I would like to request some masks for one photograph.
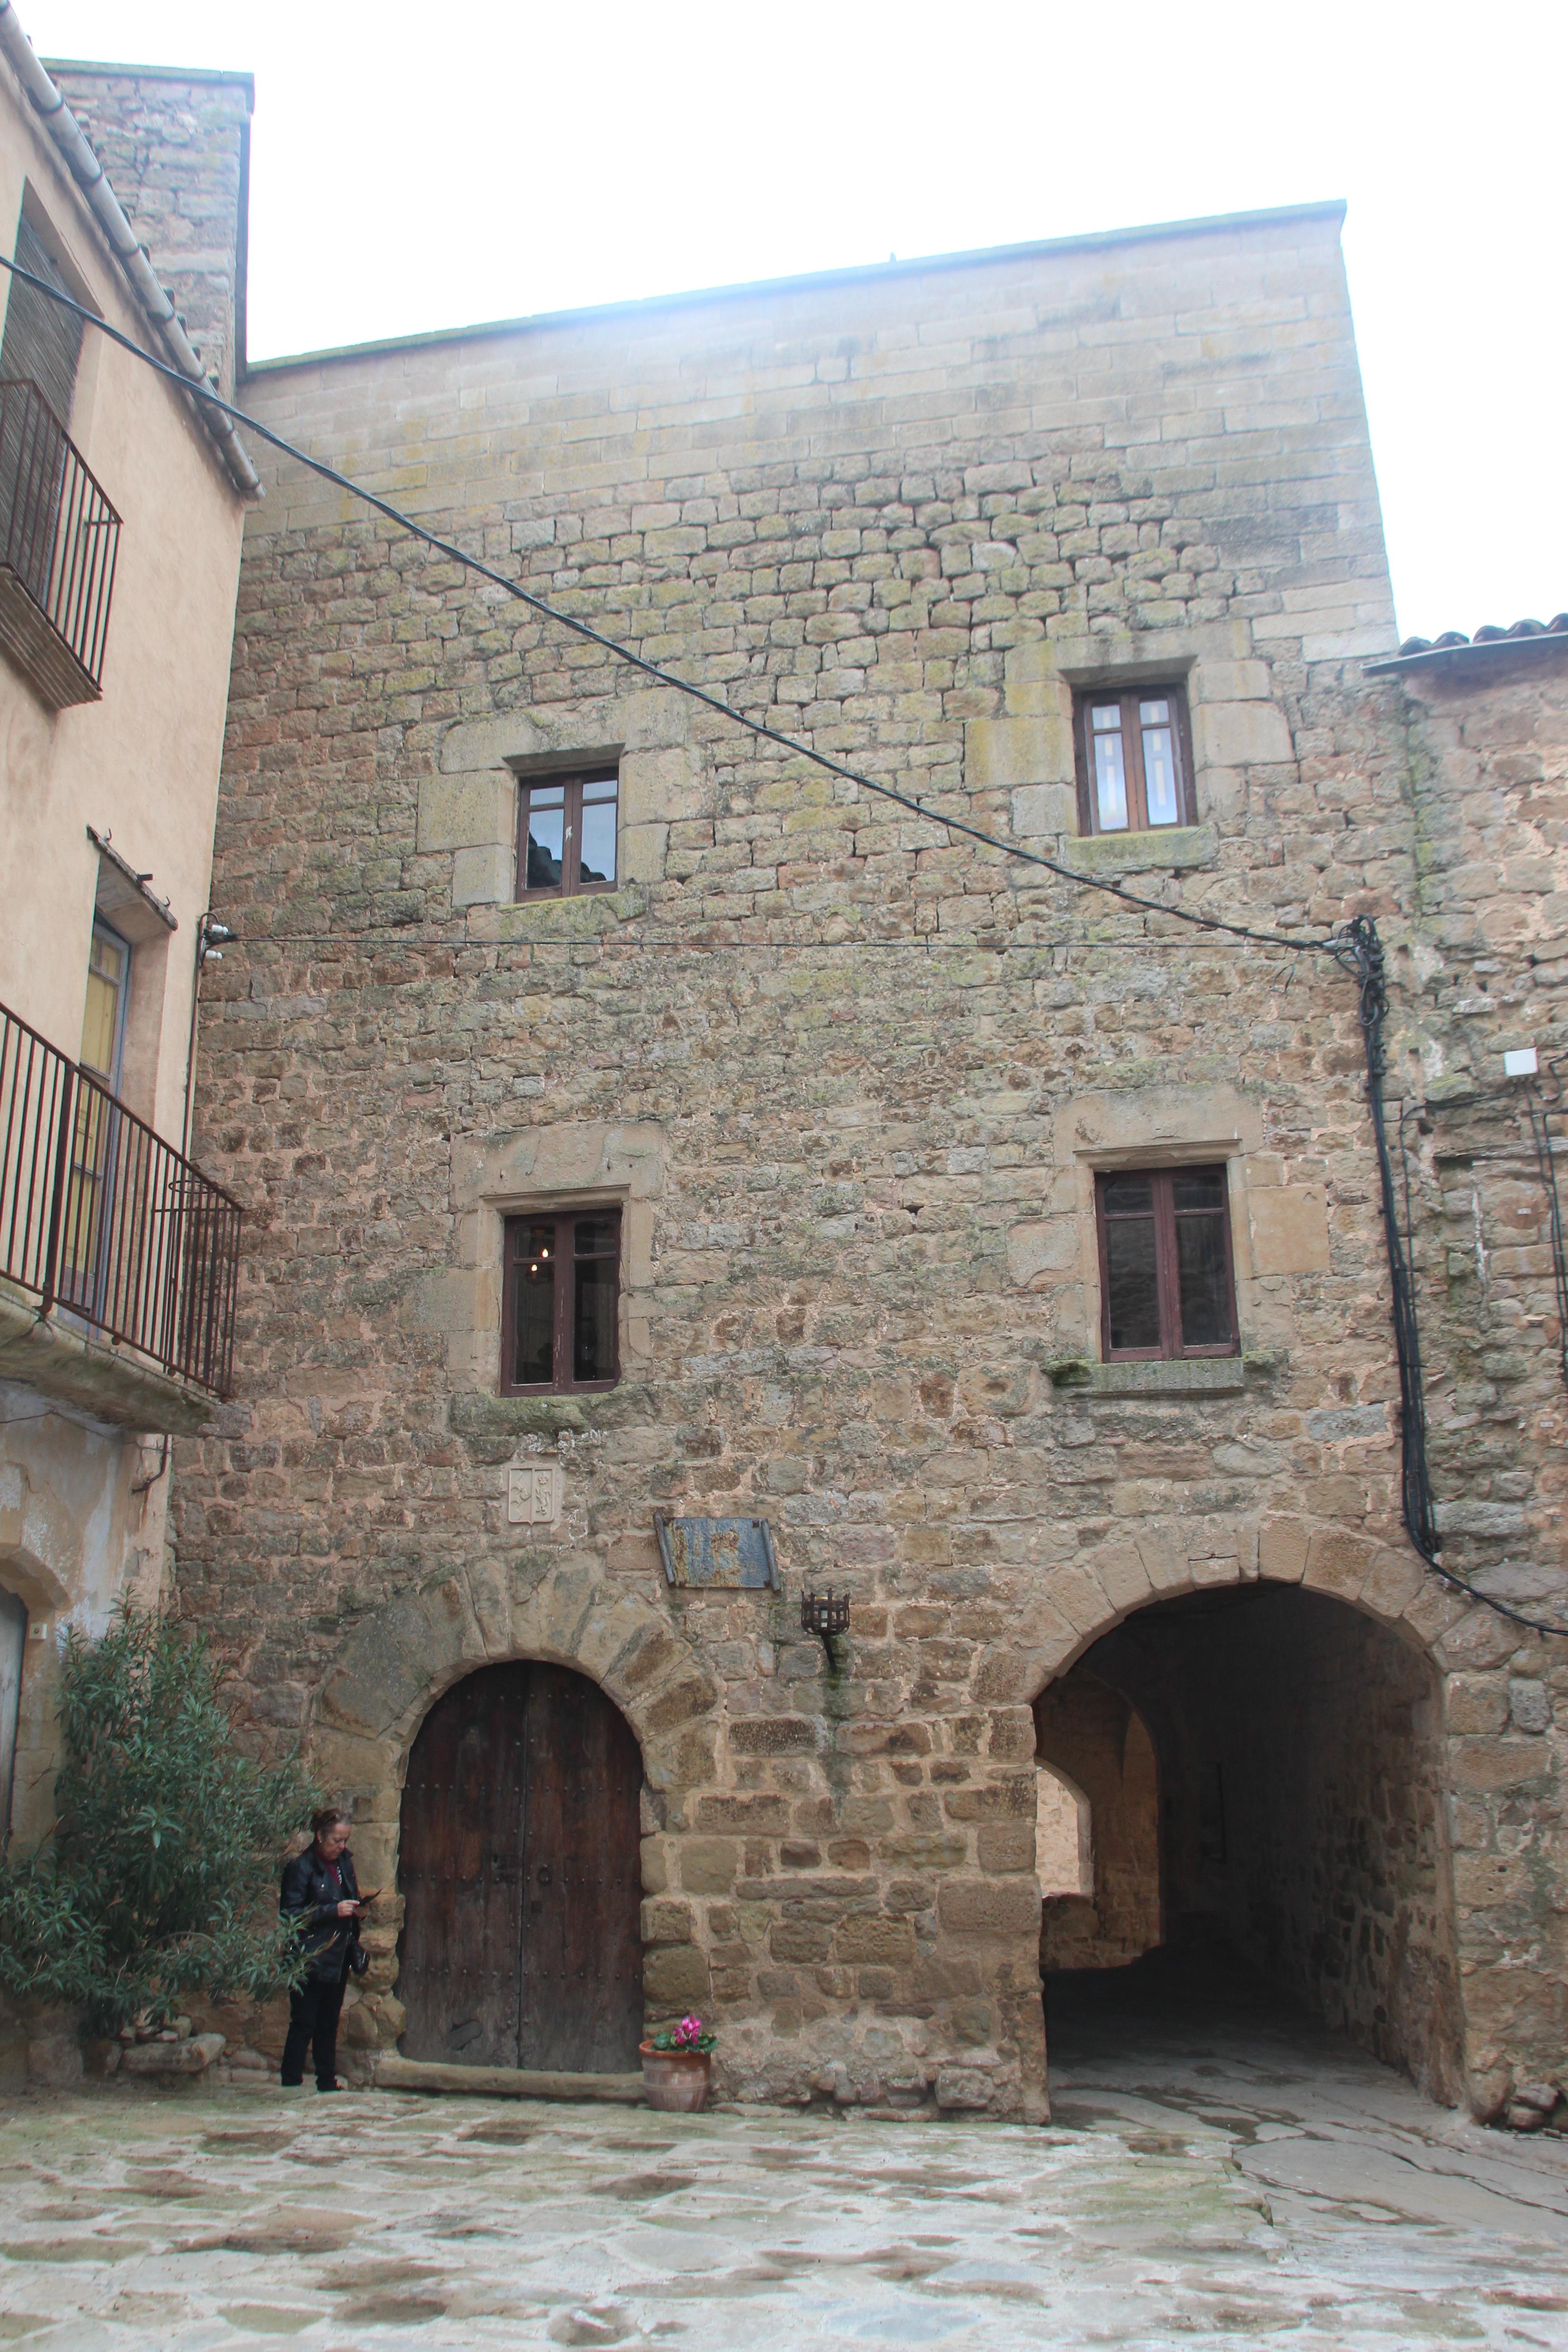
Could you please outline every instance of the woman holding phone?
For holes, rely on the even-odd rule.
[[[352,1825],[347,1813],[331,1807],[312,1816],[313,1843],[283,1867],[279,1908],[285,1920],[296,1924],[310,1966],[304,1981],[290,1993],[290,2023],[280,2064],[283,2086],[300,2086],[307,2053],[313,2050],[317,2090],[327,2093],[347,2087],[336,2074],[336,2036],[344,1991],[363,1908],[348,1843]]]

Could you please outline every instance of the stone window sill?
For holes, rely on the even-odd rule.
[[[1204,824],[1147,832],[1067,837],[1062,844],[1062,862],[1083,872],[1109,876],[1144,871],[1201,868],[1215,864],[1218,854],[1218,839],[1212,826]]]
[[[1074,1358],[1046,1367],[1054,1388],[1089,1398],[1209,1396],[1243,1393],[1261,1384],[1278,1367],[1278,1358],[1264,1351],[1232,1357],[1101,1363]]]
[[[637,919],[647,911],[648,892],[636,884],[629,884],[614,891],[603,890],[563,897],[547,896],[501,903],[469,901],[468,905],[469,937],[508,943],[542,938],[567,942],[595,938],[618,923]]]

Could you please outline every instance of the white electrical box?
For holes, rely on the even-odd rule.
[[[1538,1053],[1534,1046],[1505,1051],[1503,1057],[1505,1076],[1515,1077],[1534,1075],[1538,1072]]]

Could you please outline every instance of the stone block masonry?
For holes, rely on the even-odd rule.
[[[254,89],[249,75],[51,61],[48,69],[104,167],[156,273],[184,320],[191,341],[225,397],[233,399],[243,362],[249,118]]]
[[[662,303],[266,368],[246,392],[265,419],[642,652],[927,802],[927,821],[760,743],[443,565],[289,464],[247,526],[214,901],[245,942],[211,989],[198,1089],[199,1150],[249,1212],[237,1402],[178,1463],[180,1588],[224,1646],[258,1738],[310,1738],[318,1771],[354,1800],[362,1879],[393,1884],[407,1749],[439,1693],[491,1658],[536,1655],[588,1673],[623,1709],[644,1753],[645,1983],[651,2018],[696,2004],[718,2021],[721,2084],[736,2096],[1040,2116],[1047,2103],[1034,1853],[1037,1696],[1101,1634],[1155,1600],[1266,1578],[1375,1616],[1494,1706],[1536,1652],[1422,1570],[1399,1532],[1394,1375],[1354,991],[1327,959],[1193,933],[949,835],[947,812],[1054,855],[1075,852],[1074,686],[1181,681],[1193,715],[1196,826],[1076,846],[1174,907],[1303,932],[1374,910],[1403,972],[1447,971],[1421,890],[1407,729],[1361,662],[1393,646],[1392,612],[1332,207]],[[1239,1359],[1101,1366],[1095,1171],[1175,1160],[1225,1166],[1242,1347]],[[621,1381],[607,1392],[542,1401],[498,1394],[502,1215],[579,1198],[623,1204]],[[1547,2068],[1563,1965],[1547,1895],[1507,1870],[1457,1900],[1454,1953],[1468,2018],[1487,2009],[1521,1930],[1542,1957],[1486,2066],[1462,2053],[1478,2105]],[[512,903],[513,775],[618,760],[625,859],[614,894]],[[668,1591],[653,1543],[654,1510],[767,1515],[784,1573],[783,1595]],[[1481,1852],[1500,1837],[1513,1741],[1489,1725],[1433,1741],[1431,1771],[1474,1780]],[[547,1455],[564,1474],[556,1523],[512,1524],[507,1472]],[[798,1626],[803,1585],[850,1591],[841,1675]],[[388,1949],[355,2030],[392,2042],[402,2022]],[[1559,1768],[1552,1742],[1524,1733],[1542,1804]]]

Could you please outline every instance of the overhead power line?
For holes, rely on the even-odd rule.
[[[437,553],[490,583],[530,609],[662,685],[682,693],[759,740],[765,740],[871,793],[886,798],[929,824],[938,825],[1087,889],[1096,890],[1131,907],[1205,929],[1300,952],[1332,949],[1328,936],[1300,938],[1258,929],[1146,898],[1104,877],[1087,875],[969,822],[931,809],[913,797],[741,710],[721,697],[653,661],[581,618],[552,604],[459,545],[430,530],[399,508],[325,462],[309,454],[254,416],[161,361],[129,336],[10,258],[0,254],[0,264],[191,394],[344,493],[359,500]]]
[[[1437,1546],[1426,1466],[1426,1413],[1412,1276],[1400,1228],[1384,1118],[1383,1081],[1386,1066],[1383,1038],[1387,996],[1382,944],[1371,918],[1357,916],[1335,933],[1301,938],[1258,929],[1152,899],[1102,877],[1087,875],[959,818],[933,811],[910,795],[776,730],[538,595],[321,459],[314,457],[204,383],[195,383],[60,289],[1,254],[0,265],[177,386],[453,562],[493,584],[524,606],[658,683],[687,696],[748,733],[903,808],[923,821],[1145,913],[1164,917],[1201,931],[1299,952],[1324,952],[1356,979],[1366,1051],[1368,1094],[1379,1166],[1383,1220],[1394,1294],[1393,1319],[1402,1391],[1403,1518],[1411,1541],[1423,1560],[1453,1588],[1523,1628],[1564,1638],[1566,1629],[1520,1612],[1445,1566]]]

